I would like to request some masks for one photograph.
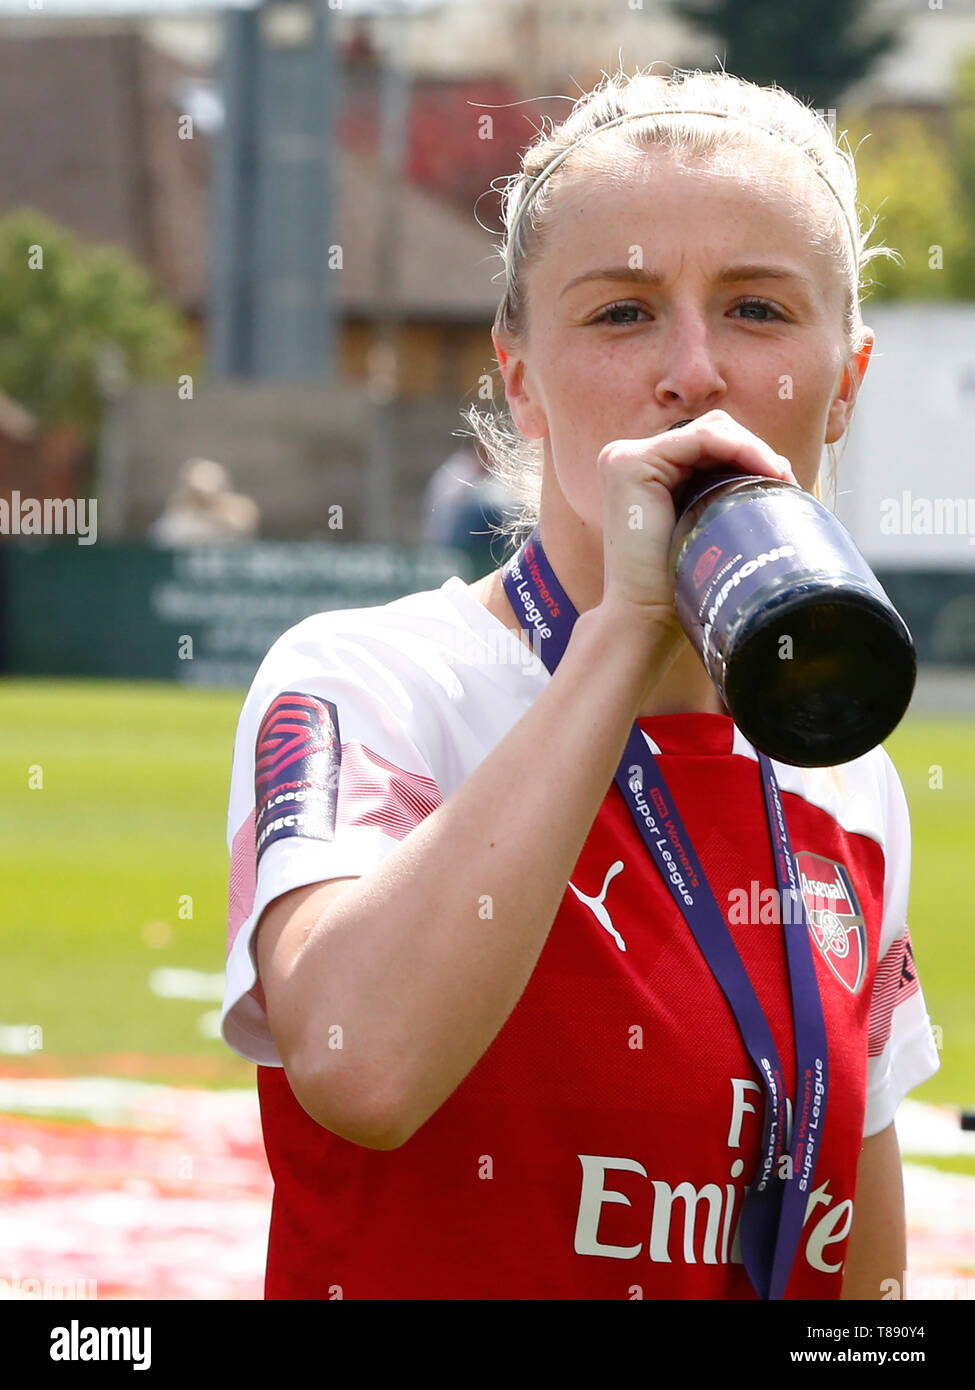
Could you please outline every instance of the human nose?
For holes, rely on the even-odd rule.
[[[664,365],[655,386],[655,395],[660,404],[669,410],[679,405],[696,415],[715,408],[728,389],[716,359],[707,324],[702,316],[690,311],[676,318],[661,344]]]

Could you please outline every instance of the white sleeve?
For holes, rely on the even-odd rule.
[[[227,956],[221,1033],[230,1048],[260,1065],[283,1065],[269,1030],[254,950],[254,929],[265,907],[281,894],[301,886],[340,877],[362,876],[377,866],[443,799],[426,757],[413,741],[415,701],[401,679],[351,636],[327,633],[318,615],[286,633],[269,651],[245,699],[236,732],[227,823],[227,842],[230,855]]]
[[[911,869],[911,828],[907,802],[897,771],[883,748],[882,788],[885,799],[885,855],[884,910],[877,970],[874,977],[869,1024],[866,1107],[863,1137],[875,1135],[892,1124],[898,1105],[910,1091],[932,1077],[941,1065],[913,954],[907,914]]]

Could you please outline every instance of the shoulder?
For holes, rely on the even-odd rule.
[[[397,682],[430,679],[445,651],[455,646],[462,619],[448,592],[455,584],[467,588],[456,576],[440,588],[413,593],[385,604],[317,612],[289,628],[269,648],[254,677],[247,698],[252,707],[270,699],[284,684],[324,678],[344,678],[380,693],[395,695]]]
[[[798,794],[808,803],[826,812],[844,832],[872,837],[885,851],[891,831],[891,783],[899,787],[896,771],[885,749],[879,745],[862,756],[843,765],[809,768],[773,763],[781,789]]]
[[[445,773],[444,759],[455,742],[465,740],[462,712],[474,687],[478,709],[486,700],[482,687],[495,669],[477,650],[476,636],[467,620],[476,606],[464,581],[454,575],[441,588],[408,594],[387,604],[314,613],[288,629],[271,645],[252,680],[240,711],[234,750],[235,771],[247,783],[255,746],[267,716],[294,715],[287,702],[297,699],[309,702],[309,720],[341,744],[357,742],[417,773],[435,766]]]

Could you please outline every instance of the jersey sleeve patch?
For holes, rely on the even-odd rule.
[[[256,856],[258,865],[265,850],[276,841],[293,835],[330,842],[334,839],[341,758],[341,744],[336,704],[310,695],[288,691],[275,698],[261,722],[256,742],[255,759]]]
[[[904,934],[891,945],[877,970],[870,1009],[868,1055],[872,1058],[882,1054],[891,1035],[893,1011],[896,1007],[918,992],[919,988],[909,929],[905,926]]]

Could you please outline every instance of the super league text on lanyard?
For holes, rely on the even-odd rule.
[[[781,903],[793,904],[785,931],[799,1084],[790,1137],[783,1072],[769,1025],[658,765],[638,724],[633,724],[615,780],[644,841],[728,1003],[767,1095],[758,1171],[746,1197],[741,1218],[741,1250],[746,1271],[759,1299],[783,1299],[799,1243],[814,1178],[826,1114],[828,1091],[827,1039],[804,905],[776,777],[768,756],[757,751]],[[564,653],[578,615],[546,559],[537,528],[501,571],[507,596],[551,674]]]

